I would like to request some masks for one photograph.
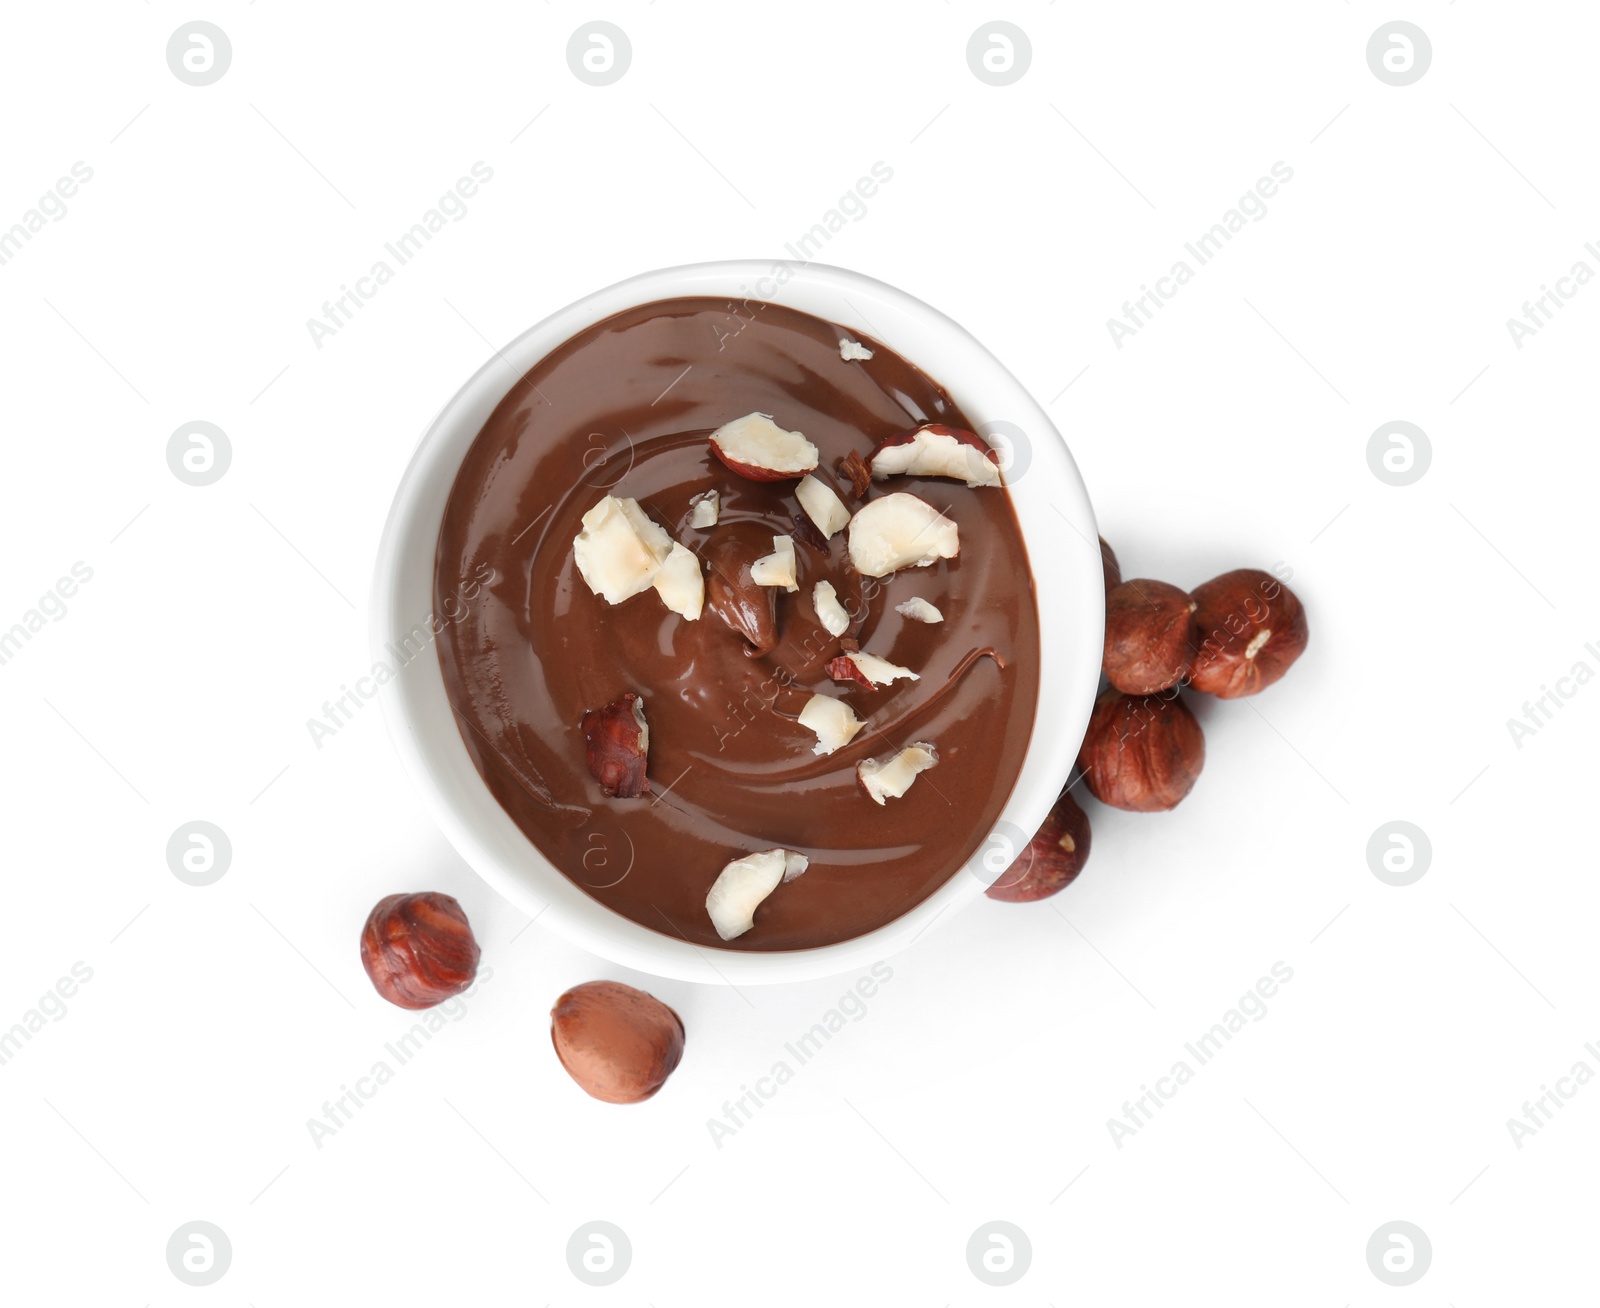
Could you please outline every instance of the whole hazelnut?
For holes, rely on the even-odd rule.
[[[578,985],[561,996],[552,1010],[551,1039],[558,1058],[573,1080],[590,1096],[608,1103],[637,1103],[652,1097],[676,1068],[683,1054],[685,1035],[682,1022],[672,1009],[647,993],[615,981],[598,981]]]
[[[1042,826],[1006,871],[986,891],[988,897],[1005,902],[1030,902],[1050,897],[1063,889],[1077,877],[1087,859],[1090,849],[1090,829],[1087,815],[1070,794],[1064,792],[1057,800]]]
[[[1254,695],[1279,680],[1307,646],[1308,628],[1303,606],[1293,592],[1272,574],[1256,569],[1239,569],[1219,576],[1194,590],[1197,643],[1190,683],[1194,689],[1227,699]]]
[[[1198,721],[1176,692],[1145,696],[1130,696],[1111,690],[1098,699],[1077,759],[1093,796],[1110,806],[1140,812],[1163,811],[1175,807],[1191,790],[1202,769],[1205,755],[1204,736]]]
[[[1128,694],[1151,694],[1177,684],[1188,673],[1193,649],[1193,613],[1197,605],[1188,593],[1165,582],[1141,579],[1126,581],[1112,590],[1107,598],[1103,667],[1112,686]]]
[[[433,892],[393,895],[380,899],[369,915],[361,934],[360,949],[362,963],[378,993],[391,1003],[411,1011],[430,1008],[470,988],[475,978],[481,953],[464,912],[453,897]]]
[[[1107,599],[1114,588],[1121,584],[1121,572],[1119,563],[1113,550],[1103,537],[1098,538],[1102,561],[1105,591]]]

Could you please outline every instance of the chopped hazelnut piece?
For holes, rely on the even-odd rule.
[[[938,560],[955,557],[959,551],[958,525],[922,498],[906,492],[895,492],[867,502],[850,520],[847,545],[852,563],[864,576],[881,577],[904,568],[926,566]]]
[[[851,484],[851,490],[854,498],[860,499],[871,486],[871,473],[865,461],[857,451],[852,450],[843,458],[837,461],[836,466],[840,472]]]
[[[635,499],[606,496],[582,517],[582,529],[574,541],[574,559],[590,590],[615,605],[651,587],[673,544],[666,531],[650,519]]]
[[[751,577],[758,585],[773,587],[782,586],[786,591],[793,592],[798,591],[797,566],[793,539],[788,536],[773,536],[774,552],[755,561],[751,566]]]
[[[848,652],[830,661],[827,671],[830,677],[836,680],[847,680],[874,687],[888,685],[899,679],[920,680],[919,674],[874,655],[860,652]]]
[[[895,606],[897,612],[910,619],[927,624],[936,624],[945,621],[942,612],[928,601],[919,597],[915,597]]]
[[[775,423],[769,414],[751,413],[721,426],[708,438],[711,449],[724,464],[740,475],[754,481],[776,481],[797,478],[817,467],[820,452],[801,432],[784,430]]]
[[[718,490],[712,489],[695,496],[691,501],[693,507],[689,525],[693,528],[704,530],[718,524],[720,513],[720,498]]]
[[[621,798],[635,798],[650,792],[646,769],[649,746],[649,730],[641,697],[633,692],[628,692],[603,707],[584,711],[580,726],[585,739],[588,768],[606,795]]]
[[[675,542],[655,578],[654,587],[668,608],[690,620],[698,620],[701,615],[705,594],[705,585],[699,557],[680,543]]]
[[[812,751],[818,755],[826,755],[849,743],[861,729],[864,724],[845,701],[821,694],[814,694],[799,715],[797,721],[817,734],[819,742]]]
[[[751,929],[756,908],[780,884],[794,879],[805,871],[809,863],[807,856],[781,849],[769,849],[728,862],[708,892],[706,906],[713,925],[722,940],[731,940]]]
[[[893,475],[934,476],[964,481],[970,487],[997,487],[1002,484],[996,452],[975,433],[943,424],[925,424],[917,429],[882,441],[869,460],[873,478],[881,480]]]
[[[878,805],[883,806],[886,798],[900,798],[908,791],[918,775],[936,766],[939,760],[935,746],[928,742],[915,742],[885,761],[866,759],[857,765],[858,780],[867,793]]]
[[[830,538],[849,524],[851,513],[833,490],[813,475],[809,474],[800,480],[796,490],[797,499],[807,515],[825,538]]]
[[[830,582],[822,581],[815,584],[813,592],[813,605],[824,628],[833,636],[840,636],[848,629],[850,622],[849,614],[837,597],[835,589]]]

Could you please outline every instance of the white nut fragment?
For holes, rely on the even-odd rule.
[[[840,354],[842,359],[846,361],[857,360],[870,360],[873,356],[873,351],[858,342],[845,338],[840,340]]]
[[[965,481],[969,487],[1001,486],[1000,468],[991,457],[991,447],[974,433],[942,424],[927,424],[912,432],[883,442],[869,460],[873,478],[881,480],[893,475],[936,476]]]
[[[874,499],[859,509],[849,523],[848,548],[852,563],[863,576],[882,577],[903,568],[924,566],[959,554],[958,525],[920,497],[906,492],[897,492]]]
[[[839,656],[849,661],[869,681],[876,686],[888,685],[899,679],[920,680],[920,675],[903,666],[896,665],[878,656],[858,651]]]
[[[758,558],[751,566],[751,578],[758,585],[775,587],[780,586],[790,592],[798,591],[797,563],[793,539],[787,536],[773,536],[774,553]]]
[[[573,542],[575,562],[589,589],[613,605],[649,589],[674,544],[666,531],[649,518],[634,499],[606,496],[582,517],[582,529]]]
[[[850,705],[841,700],[821,694],[814,694],[799,714],[797,721],[817,734],[818,742],[812,753],[819,755],[826,755],[849,743],[861,729],[864,724],[855,714]]]
[[[939,760],[935,746],[928,742],[914,742],[886,761],[867,759],[857,765],[858,778],[869,796],[882,807],[886,798],[900,798],[907,792],[918,775],[936,766]]]
[[[698,556],[681,544],[674,542],[667,558],[656,575],[654,586],[659,596],[669,609],[690,620],[698,620],[702,611],[705,592],[704,577]]]
[[[921,597],[914,597],[894,607],[897,612],[910,619],[929,624],[936,624],[944,621],[944,616],[938,608]]]
[[[720,498],[718,490],[712,489],[694,497],[691,501],[693,508],[689,524],[692,528],[705,529],[717,525],[720,513]]]
[[[841,635],[849,628],[850,620],[848,612],[839,601],[834,587],[830,582],[822,581],[815,584],[813,595],[813,606],[825,630],[835,637]]]
[[[851,512],[833,490],[813,475],[807,474],[796,487],[796,495],[800,505],[825,538],[830,538],[849,524],[851,517]]]
[[[766,414],[752,413],[720,426],[709,438],[711,446],[721,460],[737,473],[753,480],[768,481],[796,478],[818,467],[819,451],[801,432],[783,430]]]
[[[713,925],[722,940],[731,940],[752,928],[755,909],[780,883],[792,880],[806,871],[809,861],[804,855],[781,849],[770,849],[736,859],[726,865],[712,886],[706,900],[706,907]]]

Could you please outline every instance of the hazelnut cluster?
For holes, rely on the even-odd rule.
[[[597,981],[577,986],[561,995],[551,1013],[551,1039],[556,1057],[578,1086],[593,1098],[610,1103],[637,1103],[654,1096],[678,1065],[686,1042],[682,1021],[672,1009],[649,994],[619,982]],[[465,914],[455,898],[434,892],[388,895],[374,907],[363,928],[360,945],[361,961],[380,997],[409,1010],[428,1009],[469,990],[476,981],[480,950]]]
[[[1109,685],[1096,702],[1077,760],[1079,779],[1099,802],[1133,812],[1170,811],[1190,793],[1205,763],[1204,733],[1182,694],[1185,688],[1227,700],[1256,694],[1278,681],[1306,648],[1309,633],[1303,604],[1276,575],[1257,569],[1236,569],[1186,592],[1166,582],[1144,579],[1123,580],[1116,553],[1100,538],[1107,607],[1102,667]],[[1044,825],[987,893],[994,899],[1017,902],[1053,896],[1079,874],[1089,849],[1089,819],[1070,793],[1075,780],[1059,797]]]

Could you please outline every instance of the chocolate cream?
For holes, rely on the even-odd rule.
[[[436,603],[456,614],[465,584],[494,574],[438,642],[443,675],[466,745],[494,796],[545,857],[595,899],[643,926],[702,946],[755,951],[809,948],[853,938],[896,919],[948,881],[987,835],[1014,786],[1029,742],[1040,668],[1033,578],[1008,492],[943,478],[893,477],[866,492],[913,491],[959,524],[959,556],[875,580],[854,573],[841,531],[823,554],[797,541],[800,591],[776,591],[777,644],[757,654],[709,589],[702,617],[691,622],[668,610],[652,589],[612,607],[588,588],[573,560],[581,516],[606,495],[634,498],[669,534],[726,573],[771,552],[773,535],[795,532],[795,481],[759,483],[740,478],[711,454],[706,437],[724,422],[757,411],[806,436],[822,453],[817,475],[858,509],[838,460],[927,421],[972,427],[943,388],[881,343],[803,313],[763,302],[682,298],[635,307],[579,333],[519,379],[466,455],[449,497],[436,556]],[[649,725],[648,796],[608,799],[588,770],[580,718],[631,690],[642,696]],[[729,860],[775,846],[806,854],[810,868],[762,901],[752,929],[728,943],[718,939],[704,907],[708,890]],[[864,650],[916,670],[922,679],[871,689],[830,680],[824,666],[842,650],[811,608],[814,583],[827,579],[856,620],[849,632]],[[881,808],[859,787],[854,767],[865,757],[885,759],[914,740],[935,743],[940,763]],[[814,691],[845,698],[867,726],[833,755],[814,755],[817,737],[794,719]],[[690,529],[691,498],[713,488],[721,494],[720,524]],[[945,614],[934,626],[903,617],[894,607],[920,595]],[[842,338],[868,345],[871,360],[842,360]]]

